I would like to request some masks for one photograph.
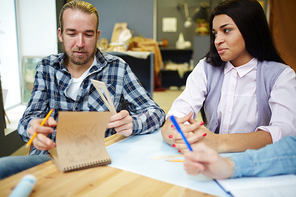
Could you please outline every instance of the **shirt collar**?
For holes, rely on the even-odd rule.
[[[252,70],[256,68],[258,63],[258,59],[256,58],[252,58],[250,61],[245,64],[238,67],[234,67],[231,63],[230,61],[227,61],[225,65],[224,71],[224,75],[231,71],[233,69],[235,69],[240,77],[243,77],[244,76]]]
[[[91,66],[90,67],[90,68],[96,65],[97,64],[97,60],[95,55],[94,60]]]
[[[58,57],[54,59],[53,65],[54,65],[60,68],[60,69],[64,69],[62,68],[66,69],[65,64],[64,66],[64,61],[66,56],[64,52],[60,53],[56,56]]]
[[[90,73],[99,71],[107,65],[107,61],[105,60],[104,56],[98,48],[95,56],[94,61],[89,72],[90,72]]]

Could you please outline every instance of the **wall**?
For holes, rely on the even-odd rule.
[[[208,9],[211,10],[216,6],[219,1],[220,0],[157,0],[157,37],[158,41],[161,41],[165,37],[168,41],[168,47],[170,48],[174,48],[175,44],[179,37],[179,33],[183,33],[185,41],[190,41],[193,46],[194,38],[195,34],[194,33],[196,25],[196,23],[192,21],[192,25],[190,28],[186,28],[185,29],[184,24],[186,20],[184,8],[183,3],[186,2],[188,3],[189,15],[191,18],[194,14],[194,10],[199,7],[202,2],[204,2],[208,4],[210,8]],[[175,32],[163,32],[162,29],[162,21],[164,17],[173,17],[177,19],[177,31]],[[182,5],[179,9],[178,7],[178,3]],[[190,47],[194,49],[194,46]]]
[[[197,23],[192,23],[192,25],[189,29],[184,27],[184,23],[186,20],[185,14],[184,7],[177,9],[178,2],[179,3],[183,4],[181,3],[187,2],[188,4],[190,18],[194,14],[194,10],[198,7],[199,7],[202,2],[208,3],[210,7],[209,11],[210,13],[213,9],[221,0],[157,0],[157,40],[160,41],[165,37],[168,41],[168,46],[169,48],[173,48],[175,47],[175,43],[178,39],[180,33],[183,33],[185,41],[190,41],[193,45],[194,41],[194,36],[195,36],[194,32],[196,24]],[[177,18],[177,32],[163,32],[162,29],[162,19],[165,17],[173,17]],[[263,4],[265,10],[267,10],[267,4],[268,0],[263,0],[259,1]],[[194,48],[194,46],[191,47]]]
[[[280,2],[275,0],[271,0],[270,3],[270,26],[272,35],[274,38],[275,45],[285,63],[289,65],[296,72],[296,55],[295,50],[296,42],[295,37],[296,27],[295,22],[296,14],[295,10],[296,6],[296,0],[288,0],[284,2]]]
[[[190,28],[186,28],[184,27],[184,23],[186,20],[184,8],[184,6],[181,6],[178,10],[177,6],[178,2],[183,3],[185,2],[181,0],[158,0],[157,3],[157,37],[160,42],[164,38],[168,40],[168,46],[169,48],[173,48],[175,47],[175,43],[178,39],[180,33],[183,33],[185,41],[190,41],[193,45],[193,40],[195,27],[194,22]],[[163,32],[162,29],[163,21],[162,23],[163,18],[167,18],[168,17],[172,17],[177,19],[177,31],[175,32]],[[193,13],[194,9],[198,7],[200,4],[200,0],[188,0],[187,3],[188,3],[189,15],[191,16]]]
[[[129,30],[134,30],[134,36],[142,35],[148,38],[153,38],[153,31],[157,31],[155,36],[158,41],[162,41],[163,38],[167,38],[169,41],[169,45],[174,44],[178,37],[180,32],[183,32],[185,39],[190,41],[193,43],[195,25],[188,29],[185,29],[184,26],[185,18],[184,9],[177,10],[177,2],[184,2],[184,0],[124,0],[126,1],[118,0],[85,0],[94,5],[97,9],[99,13],[100,19],[100,23],[99,28],[101,31],[101,38],[107,38],[110,42],[113,30],[114,24],[117,22],[127,22]],[[178,21],[177,24],[178,28],[176,33],[162,33],[162,17],[176,17]],[[189,8],[189,14],[193,14],[194,9],[200,5],[200,2],[208,2],[209,4],[213,4],[219,0],[188,0]],[[156,20],[155,29],[153,24],[154,10],[154,5],[156,8]]]
[[[127,22],[129,30],[134,30],[134,36],[142,35],[147,38],[153,38],[153,12],[154,0],[123,0],[125,1],[119,0],[85,0],[90,3],[96,7],[99,13],[100,21],[99,28],[101,32],[101,38],[107,38],[110,42],[113,30],[114,24],[117,22]]]
[[[53,53],[57,53],[57,42],[56,15],[55,0],[18,0],[18,22],[19,26],[20,56],[46,56]]]

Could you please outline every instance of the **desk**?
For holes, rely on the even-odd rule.
[[[104,166],[67,173],[61,173],[57,167],[51,160],[42,164],[17,174],[0,181],[0,196],[8,196],[24,175],[28,174],[32,174],[38,179],[31,196],[37,196],[206,196],[208,197],[213,195],[207,194],[192,190],[182,187],[160,181],[137,174],[114,168],[108,166]],[[105,145],[108,146],[125,138],[116,134],[105,139]]]

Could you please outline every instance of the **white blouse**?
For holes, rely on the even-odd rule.
[[[217,110],[220,127],[219,134],[244,133],[253,132],[252,129],[258,117],[256,94],[256,76],[258,60],[254,58],[243,66],[235,67],[229,62],[227,62],[224,71],[224,79],[219,104]],[[282,137],[290,135],[291,136],[296,135],[296,83],[294,70],[289,67],[287,67],[278,78],[270,94],[269,104],[272,114],[269,126],[260,126],[255,130],[264,130],[270,132],[274,143]],[[177,117],[183,117],[192,111],[194,120],[201,108],[205,97],[207,94],[207,82],[206,75],[204,71],[204,67],[205,59],[202,59],[197,65],[187,79],[186,88],[182,93],[173,103],[171,108],[168,113],[167,117],[173,115]]]

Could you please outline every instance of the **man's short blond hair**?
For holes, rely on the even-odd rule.
[[[64,12],[66,9],[79,10],[85,13],[89,13],[90,14],[94,13],[96,15],[97,19],[96,33],[98,31],[99,21],[99,17],[97,9],[91,4],[87,2],[82,1],[78,1],[74,0],[76,1],[71,1],[65,4],[61,10],[60,12],[59,19],[59,23],[61,30],[61,34],[63,31],[63,16]]]

